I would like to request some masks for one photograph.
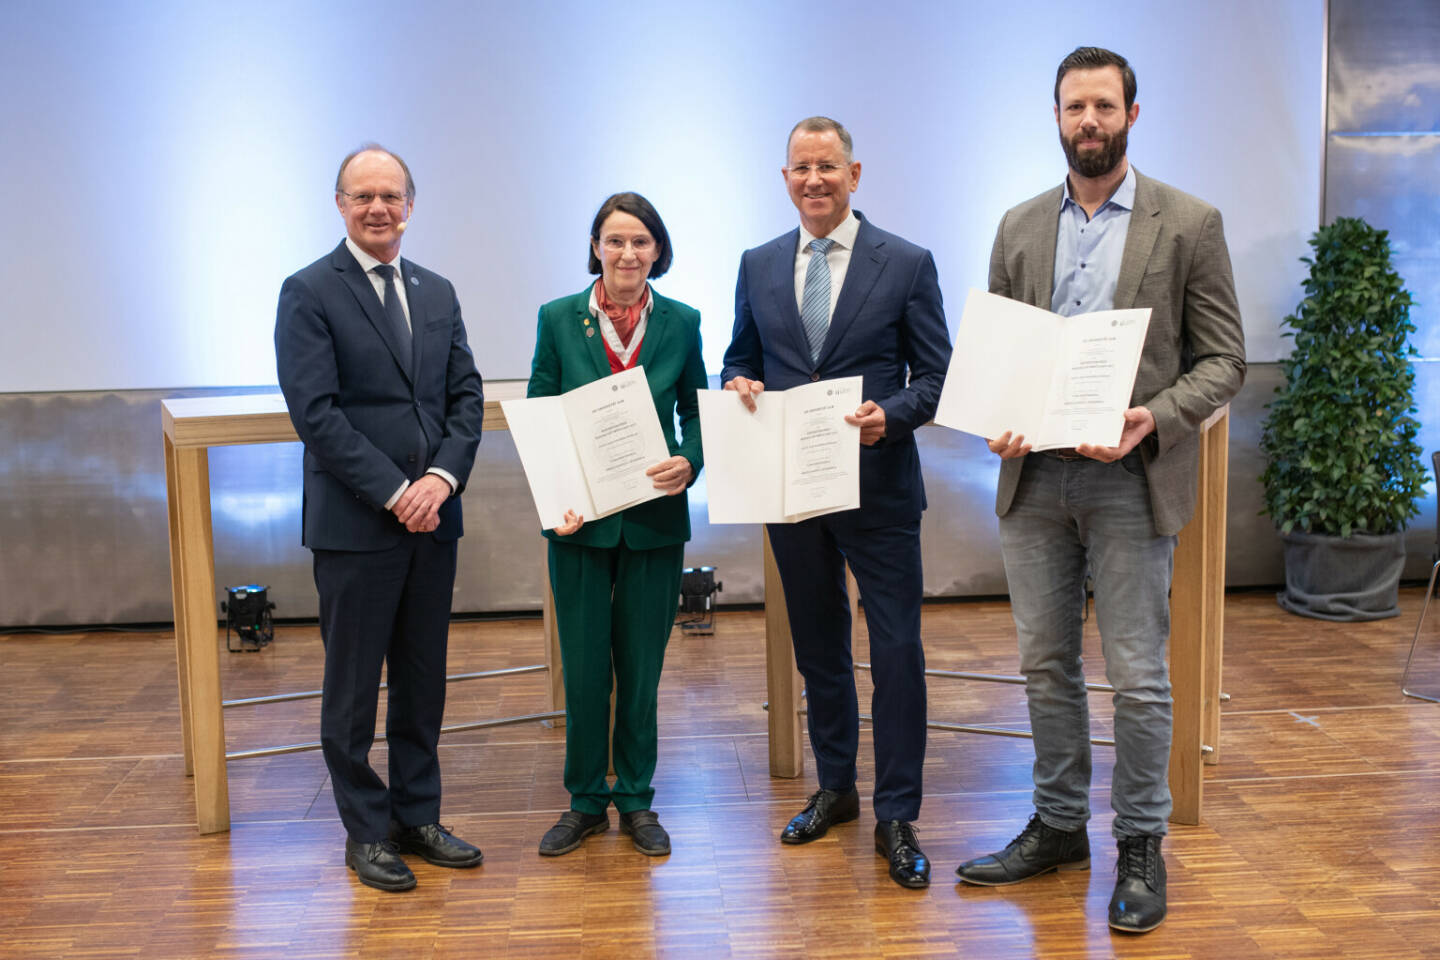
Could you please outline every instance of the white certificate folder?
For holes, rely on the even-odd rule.
[[[812,383],[784,391],[764,391],[755,397],[757,408],[752,414],[733,391],[700,391],[698,397],[705,460],[709,519],[711,523],[785,523],[859,507],[859,428],[843,420],[861,405],[862,377],[851,377]]]
[[[1102,311],[1068,317],[972,288],[967,299],[953,347],[952,358],[934,422],[992,440],[1008,431],[1023,436],[1034,450],[1074,447],[1084,444],[1115,446],[1119,443],[1149,323],[1150,308]]]
[[[502,407],[544,530],[561,525],[568,508],[590,522],[663,495],[644,471],[670,456],[643,368],[637,366],[556,396],[502,401]]]

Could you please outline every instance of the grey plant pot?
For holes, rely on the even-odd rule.
[[[1293,613],[1330,621],[1366,621],[1398,616],[1398,584],[1405,561],[1404,532],[1382,535],[1357,534],[1344,538],[1295,530],[1281,536],[1284,547],[1286,589],[1276,596],[1280,606]]]

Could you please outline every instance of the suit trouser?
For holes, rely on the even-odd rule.
[[[1172,729],[1172,701],[1166,654],[1169,631],[1169,594],[1176,537],[1156,533],[1143,462],[1138,451],[1112,464],[1086,459],[1066,462],[1035,452],[1027,457],[1010,510],[998,522],[1034,741],[1034,804],[1043,822],[1067,832],[1082,828],[1090,816],[1091,756],[1088,703],[1082,659],[1082,621],[1087,567],[1092,577],[1096,616],[1108,680],[1113,685],[1115,761],[1111,787],[1112,831],[1117,837],[1164,834],[1172,803],[1167,779]]]
[[[676,616],[684,551],[684,543],[634,551],[623,543],[607,549],[550,540],[548,556],[563,668],[567,717],[564,783],[571,796],[571,809],[590,814],[602,813],[612,801],[621,813],[651,808],[654,792],[651,783],[657,760],[658,726],[658,689],[666,646]],[[607,783],[612,678],[616,697],[613,754],[616,781],[612,789]]]
[[[847,792],[855,783],[858,746],[858,706],[851,647],[851,621],[843,566],[848,559],[864,603],[874,687],[872,710],[876,773],[873,802],[877,820],[917,820],[921,803],[927,708],[920,617],[923,583],[918,520],[881,527],[861,527],[857,510],[791,524],[766,526],[783,585],[798,669],[805,679],[809,730],[820,787]]]
[[[431,534],[406,534],[395,548],[370,552],[314,550],[314,573],[320,601],[320,627],[326,654],[321,713],[321,741],[340,817],[352,840],[371,843],[386,837],[391,819],[410,827],[439,821],[441,783],[437,745],[444,710],[447,643],[457,550],[457,541],[439,542]],[[374,735],[382,664],[387,670],[388,789],[368,762]]]

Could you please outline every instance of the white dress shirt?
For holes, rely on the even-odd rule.
[[[628,347],[623,345],[613,323],[605,312],[599,307],[596,286],[592,283],[589,304],[589,312],[595,319],[606,344],[619,359],[623,367],[628,367],[632,358],[641,345],[654,304],[654,290],[647,284],[647,294],[646,302],[632,331]]]
[[[826,261],[830,271],[831,293],[829,300],[829,319],[833,319],[836,303],[846,275],[858,232],[859,221],[852,209],[845,219],[827,235],[834,242],[826,254]],[[809,248],[810,241],[818,239],[801,224],[799,241],[795,263],[795,287],[797,307],[802,303],[806,276],[813,252]]]
[[[347,235],[345,242],[347,248],[363,269],[383,307],[385,296],[386,280],[373,269],[383,263],[363,250]],[[411,319],[405,287],[405,282],[398,256],[388,264],[395,269],[395,286],[407,324],[413,333],[413,323]],[[453,475],[441,468],[432,466],[426,471],[441,477],[449,485],[452,496],[458,489],[458,481]],[[388,510],[398,501],[410,484],[407,478],[402,483],[385,503],[384,508]]]
[[[386,282],[375,270],[382,262],[359,248],[348,235],[345,240],[347,247],[365,272],[382,305],[384,304]],[[413,331],[403,275],[398,256],[389,264],[395,268],[395,284],[407,325]]]

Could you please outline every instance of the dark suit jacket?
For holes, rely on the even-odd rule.
[[[482,383],[471,354],[453,285],[438,275],[402,258],[400,282],[404,281],[414,340],[413,354],[402,351],[369,278],[343,242],[333,252],[287,278],[280,293],[275,334],[278,376],[294,426],[305,446],[303,542],[313,549],[368,551],[385,549],[399,542],[406,529],[383,506],[405,479],[416,480],[432,465],[446,470],[463,486],[471,469],[480,437],[483,409]],[[453,541],[463,533],[459,491],[442,505],[436,539]]]
[[[1204,202],[1137,172],[1135,199],[1114,298],[1114,309],[1151,307],[1151,318],[1130,404],[1147,407],[1155,417],[1157,431],[1141,445],[1157,532],[1162,535],[1177,534],[1192,516],[1196,499],[1200,423],[1237,393],[1245,374],[1244,336],[1219,212]],[[1062,184],[1008,211],[1001,221],[991,253],[989,291],[1050,310],[1054,281],[1054,261],[1063,188]],[[1003,461],[997,492],[997,515],[1008,513],[1025,458]]]
[[[725,356],[722,383],[738,376],[763,381],[767,389],[782,390],[813,381],[862,375],[862,398],[874,401],[886,411],[886,436],[873,446],[860,447],[860,518],[869,526],[917,520],[926,503],[914,430],[933,417],[949,361],[950,345],[934,261],[929,251],[872,225],[856,212],[862,222],[819,360],[813,363],[797,305],[794,274],[799,228],[742,254],[737,284],[733,338]]]
[[[688,459],[697,477],[704,464],[696,392],[708,386],[700,346],[700,313],[689,306],[653,292],[653,305],[637,361],[644,369],[670,453]],[[611,374],[603,340],[593,319],[588,326],[590,286],[582,292],[549,302],[540,308],[535,352],[526,395],[532,397],[558,395]],[[647,501],[599,520],[587,519],[579,531],[565,538],[544,530],[546,538],[593,547],[614,547],[623,540],[630,549],[642,550],[689,541],[691,532],[687,496],[683,493]],[[676,436],[675,423],[678,412],[681,435]],[[596,330],[594,336],[585,336],[586,329]]]

